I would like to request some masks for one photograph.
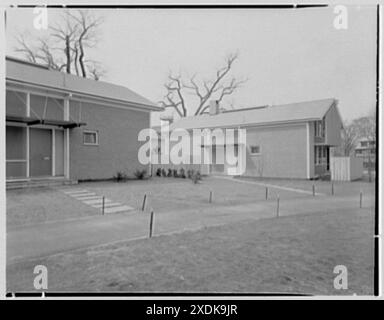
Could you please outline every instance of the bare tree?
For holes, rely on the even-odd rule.
[[[356,129],[357,135],[359,139],[365,139],[370,143],[374,143],[374,149],[368,148],[367,152],[368,166],[368,173],[369,181],[372,182],[372,157],[371,150],[376,150],[376,115],[375,110],[371,115],[354,120],[354,125]]]
[[[358,139],[356,127],[353,122],[348,122],[343,125],[343,129],[341,133],[342,142],[341,145],[341,155],[344,156],[351,156],[356,146],[357,139]]]
[[[167,92],[162,101],[160,102],[164,108],[173,108],[180,117],[186,117],[191,109],[187,106],[185,94],[191,94],[196,98],[198,102],[193,115],[198,115],[204,113],[209,106],[209,100],[215,97],[218,102],[222,101],[225,97],[234,93],[241,85],[247,81],[246,79],[239,80],[234,77],[227,80],[229,74],[232,68],[233,64],[238,58],[238,54],[231,54],[225,59],[225,64],[216,71],[213,79],[198,81],[196,74],[188,79],[183,79],[182,75],[173,75],[171,72],[168,76],[168,79],[164,86],[165,86]]]
[[[85,77],[90,76],[97,80],[106,73],[100,63],[87,59],[87,50],[96,46],[99,41],[98,34],[98,29],[103,21],[103,17],[96,17],[87,11],[79,10],[75,12],[69,11],[65,11],[60,21],[49,27],[49,35],[47,39],[32,39],[28,44],[24,35],[19,35],[17,39],[18,44],[14,51],[24,54],[25,58],[34,63],[40,63],[57,70],[64,71],[71,74],[73,66],[76,74]]]

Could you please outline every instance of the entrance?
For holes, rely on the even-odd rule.
[[[30,177],[51,176],[52,174],[52,130],[31,128],[30,131]]]

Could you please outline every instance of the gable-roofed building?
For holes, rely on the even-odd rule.
[[[265,106],[219,112],[219,107],[215,101],[211,101],[210,112],[202,115],[182,118],[170,125],[169,130],[184,129],[189,131],[193,129],[236,128],[246,129],[246,144],[235,143],[235,154],[245,154],[246,160],[245,176],[291,178],[312,179],[329,174],[330,148],[341,144],[341,138],[342,120],[339,113],[336,99],[325,99],[274,106]],[[211,148],[213,164],[207,165],[201,165],[201,171],[206,174],[227,174],[232,165],[215,163],[216,154],[225,153],[226,144],[213,143],[204,148]]]
[[[137,138],[139,130],[150,127],[150,112],[163,110],[150,101],[131,90],[122,86],[83,78],[50,69],[40,65],[13,58],[7,56],[6,63],[6,170],[7,184],[11,185],[15,182],[36,180],[67,181],[106,179],[113,177],[118,170],[131,174],[137,169],[143,168],[136,157],[140,146]]]

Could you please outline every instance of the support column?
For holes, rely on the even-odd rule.
[[[64,175],[68,180],[70,177],[70,133],[68,127],[64,132]],[[65,98],[64,101],[64,120],[68,121],[69,119],[69,112],[70,114],[69,105],[69,98]]]
[[[29,178],[30,176],[30,129],[27,125],[26,130],[26,177]],[[30,94],[28,91],[26,94],[26,116],[29,117],[30,115]]]
[[[55,155],[56,157],[56,153],[55,151],[56,147],[55,142],[56,142],[55,135],[55,129],[52,129],[52,154],[51,158],[52,168],[52,175],[53,177],[56,176],[55,166],[56,162]]]

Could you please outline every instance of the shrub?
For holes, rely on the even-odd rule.
[[[167,176],[167,173],[165,169],[163,168],[161,171],[162,176],[165,177]]]
[[[123,171],[117,171],[115,175],[114,174],[113,179],[117,182],[119,182],[127,180],[128,178],[127,174]]]
[[[175,178],[179,177],[177,170],[178,169],[173,169],[173,175]]]
[[[161,168],[158,168],[156,171],[156,176],[161,177],[162,171],[161,173]]]
[[[147,173],[147,171],[145,169],[141,170],[137,169],[139,170],[137,170],[134,172],[134,176],[139,180],[141,180],[145,178]]]
[[[169,168],[168,170],[167,177],[172,177],[173,172],[172,169]]]
[[[201,176],[200,171],[195,171],[197,172],[193,175],[193,179],[192,177],[194,183],[196,184],[201,180]]]
[[[180,170],[179,177],[184,178],[186,178],[185,171],[182,167]]]
[[[194,170],[189,169],[187,172],[187,176],[189,179],[193,179],[192,178],[194,174]]]

